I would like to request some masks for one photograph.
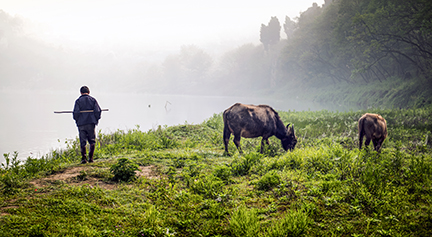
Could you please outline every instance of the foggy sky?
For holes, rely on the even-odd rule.
[[[43,37],[48,37],[52,40],[62,40],[66,39],[80,42],[100,44],[135,44],[144,45],[150,49],[163,48],[177,49],[182,45],[188,44],[203,45],[228,41],[241,43],[259,43],[259,32],[261,24],[267,24],[272,16],[277,16],[282,26],[286,15],[293,19],[308,8],[315,2],[321,7],[325,0],[271,0],[263,1],[229,0],[210,1],[194,0],[163,0],[153,1],[123,0],[15,0],[11,1],[5,1],[0,5],[0,9],[12,15],[17,15],[40,23],[48,33]]]

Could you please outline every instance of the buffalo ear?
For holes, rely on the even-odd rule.
[[[292,133],[295,138],[294,124],[292,126]]]

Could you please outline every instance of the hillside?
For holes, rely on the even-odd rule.
[[[198,125],[187,124],[147,131],[136,129],[99,135],[95,163],[79,165],[78,141],[69,142],[69,149],[51,152],[41,159],[28,158],[25,162],[16,161],[16,154],[6,154],[7,162],[0,168],[0,236],[330,236],[431,236],[432,166],[430,109],[386,110],[375,109],[367,112],[377,112],[387,120],[389,134],[380,153],[368,149],[358,151],[357,121],[364,111],[338,113],[326,111],[310,112],[279,111],[284,123],[294,123],[298,144],[292,152],[283,152],[280,141],[273,137],[263,155],[259,153],[260,139],[242,139],[243,156],[230,141],[230,157],[223,153],[222,133],[223,125],[221,114],[217,114]],[[121,175],[136,170],[136,178],[126,182],[115,181],[115,176],[122,161]],[[109,170],[117,166],[116,173]]]

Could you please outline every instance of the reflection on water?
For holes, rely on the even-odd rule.
[[[143,132],[155,128],[159,125],[198,124],[214,114],[218,114],[236,102],[251,104],[267,104],[278,110],[286,111],[317,110],[323,109],[319,105],[311,103],[301,103],[295,100],[290,101],[253,97],[228,97],[206,96],[125,94],[99,94],[95,92],[90,94],[96,98],[102,108],[108,108],[110,112],[103,112],[98,128],[103,133],[108,133],[118,130],[125,130],[135,128],[137,124]],[[29,156],[38,158],[53,149],[64,148],[66,139],[75,139],[77,135],[77,129],[71,114],[54,114],[53,111],[73,109],[74,101],[79,97],[79,93],[72,93],[44,91],[17,91],[13,92],[3,91],[0,96],[0,108],[2,112],[0,118],[0,154],[19,152],[19,159],[25,159]],[[0,162],[4,162],[4,156],[0,156]]]

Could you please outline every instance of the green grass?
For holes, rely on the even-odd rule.
[[[239,154],[231,138],[229,149],[232,156],[225,156],[222,138],[223,124],[221,114],[217,114],[198,125],[182,125],[147,131],[135,129],[98,135],[95,163],[80,165],[78,141],[70,141],[67,149],[53,152],[39,159],[29,158],[24,162],[17,161],[17,154],[4,154],[7,161],[0,169],[0,236],[432,236],[432,194],[431,109],[386,110],[374,109],[367,112],[377,112],[387,120],[389,134],[379,154],[372,149],[358,150],[357,120],[366,111],[334,112],[327,111],[279,112],[285,123],[293,122],[298,140],[297,147],[291,152],[284,152],[278,139],[272,137],[263,154],[259,153],[261,139],[242,139],[243,156]],[[125,182],[121,181],[109,170],[127,160],[142,166],[152,166],[157,177],[141,177]],[[85,171],[78,173],[72,182],[54,181],[43,187],[35,187],[30,181],[62,172],[74,167],[85,167]],[[101,184],[113,184],[115,188],[107,189]],[[89,179],[98,180],[93,184],[84,184]],[[134,167],[122,171],[132,171]]]

